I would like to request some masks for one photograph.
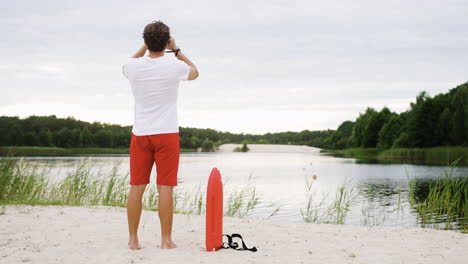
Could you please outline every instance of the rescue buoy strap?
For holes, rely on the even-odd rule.
[[[224,234],[223,236],[226,236],[228,240],[228,242],[223,242],[222,247],[222,248],[226,249],[230,248],[236,250],[242,251],[247,250],[253,252],[257,252],[257,248],[256,247],[248,248],[245,243],[241,235],[236,233],[231,235]],[[240,248],[238,243],[233,241],[233,238],[238,238],[240,239],[242,243],[242,248],[241,246]]]

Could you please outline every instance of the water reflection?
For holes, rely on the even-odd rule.
[[[375,201],[381,206],[390,206],[394,205],[397,200],[395,196],[401,195],[402,190],[402,186],[397,184],[394,182],[387,183],[363,183],[357,184],[356,188],[359,190],[360,195],[369,201]]]

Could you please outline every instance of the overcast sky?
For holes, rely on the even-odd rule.
[[[21,116],[54,114],[60,117],[72,116],[78,119],[131,125],[133,121],[133,99],[128,82],[121,73],[121,65],[142,45],[142,27],[154,20],[161,20],[171,27],[172,34],[183,51],[199,67],[200,77],[195,81],[182,83],[179,92],[179,125],[184,126],[215,129],[224,131],[254,133],[309,130],[334,129],[344,120],[354,120],[369,106],[379,109],[385,106],[396,112],[405,111],[420,91],[425,90],[431,95],[444,92],[468,80],[468,1],[415,0],[271,1],[239,0],[231,1],[25,1],[2,1],[0,21],[1,28],[0,41],[0,115],[14,115]]]

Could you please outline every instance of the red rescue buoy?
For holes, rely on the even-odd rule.
[[[221,176],[217,168],[213,168],[210,175],[207,188],[206,205],[206,250],[208,251],[219,250],[222,245],[222,235],[223,213],[223,188],[222,183]]]

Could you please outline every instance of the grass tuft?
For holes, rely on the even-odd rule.
[[[414,178],[410,179],[410,197],[409,201],[412,207],[417,214],[417,218],[418,224],[422,227],[427,227],[439,229],[458,230],[464,233],[468,233],[468,219],[466,218],[468,211],[468,177],[463,177],[459,175],[454,175],[453,171],[455,164],[452,164],[451,170],[446,170],[440,175],[433,179],[425,179],[425,180]]]
[[[253,183],[253,178],[251,174],[246,185],[239,188],[234,189],[230,194],[227,201],[226,205],[225,216],[237,216],[242,218],[246,216],[260,203],[260,199],[256,191],[256,187]]]
[[[64,179],[55,181],[47,175],[47,169],[24,159],[10,156],[0,159],[0,205],[13,204],[44,205],[68,205],[72,206],[91,205],[100,205],[126,207],[129,186],[128,181],[129,173],[121,173],[121,162],[115,163],[109,172],[104,172],[93,170],[94,164],[87,159],[79,161],[74,170],[68,173]],[[246,217],[259,203],[259,198],[250,176],[248,183],[230,194],[227,203],[226,216]],[[205,198],[204,191],[206,186],[199,185],[189,191],[185,191],[175,188],[173,193],[174,203],[174,211],[180,213],[202,215],[205,211]],[[149,184],[143,198],[143,208],[147,210],[157,210],[158,198],[158,193],[154,184]]]
[[[314,181],[310,177],[306,177],[306,194],[307,198],[306,207],[300,209],[301,214],[304,222],[309,223],[321,223],[340,224],[344,224],[348,213],[352,204],[355,202],[356,194],[353,187],[348,187],[350,183],[346,182],[338,188],[333,200],[328,199],[328,194],[322,194],[322,198],[317,198],[317,194],[312,189]]]

